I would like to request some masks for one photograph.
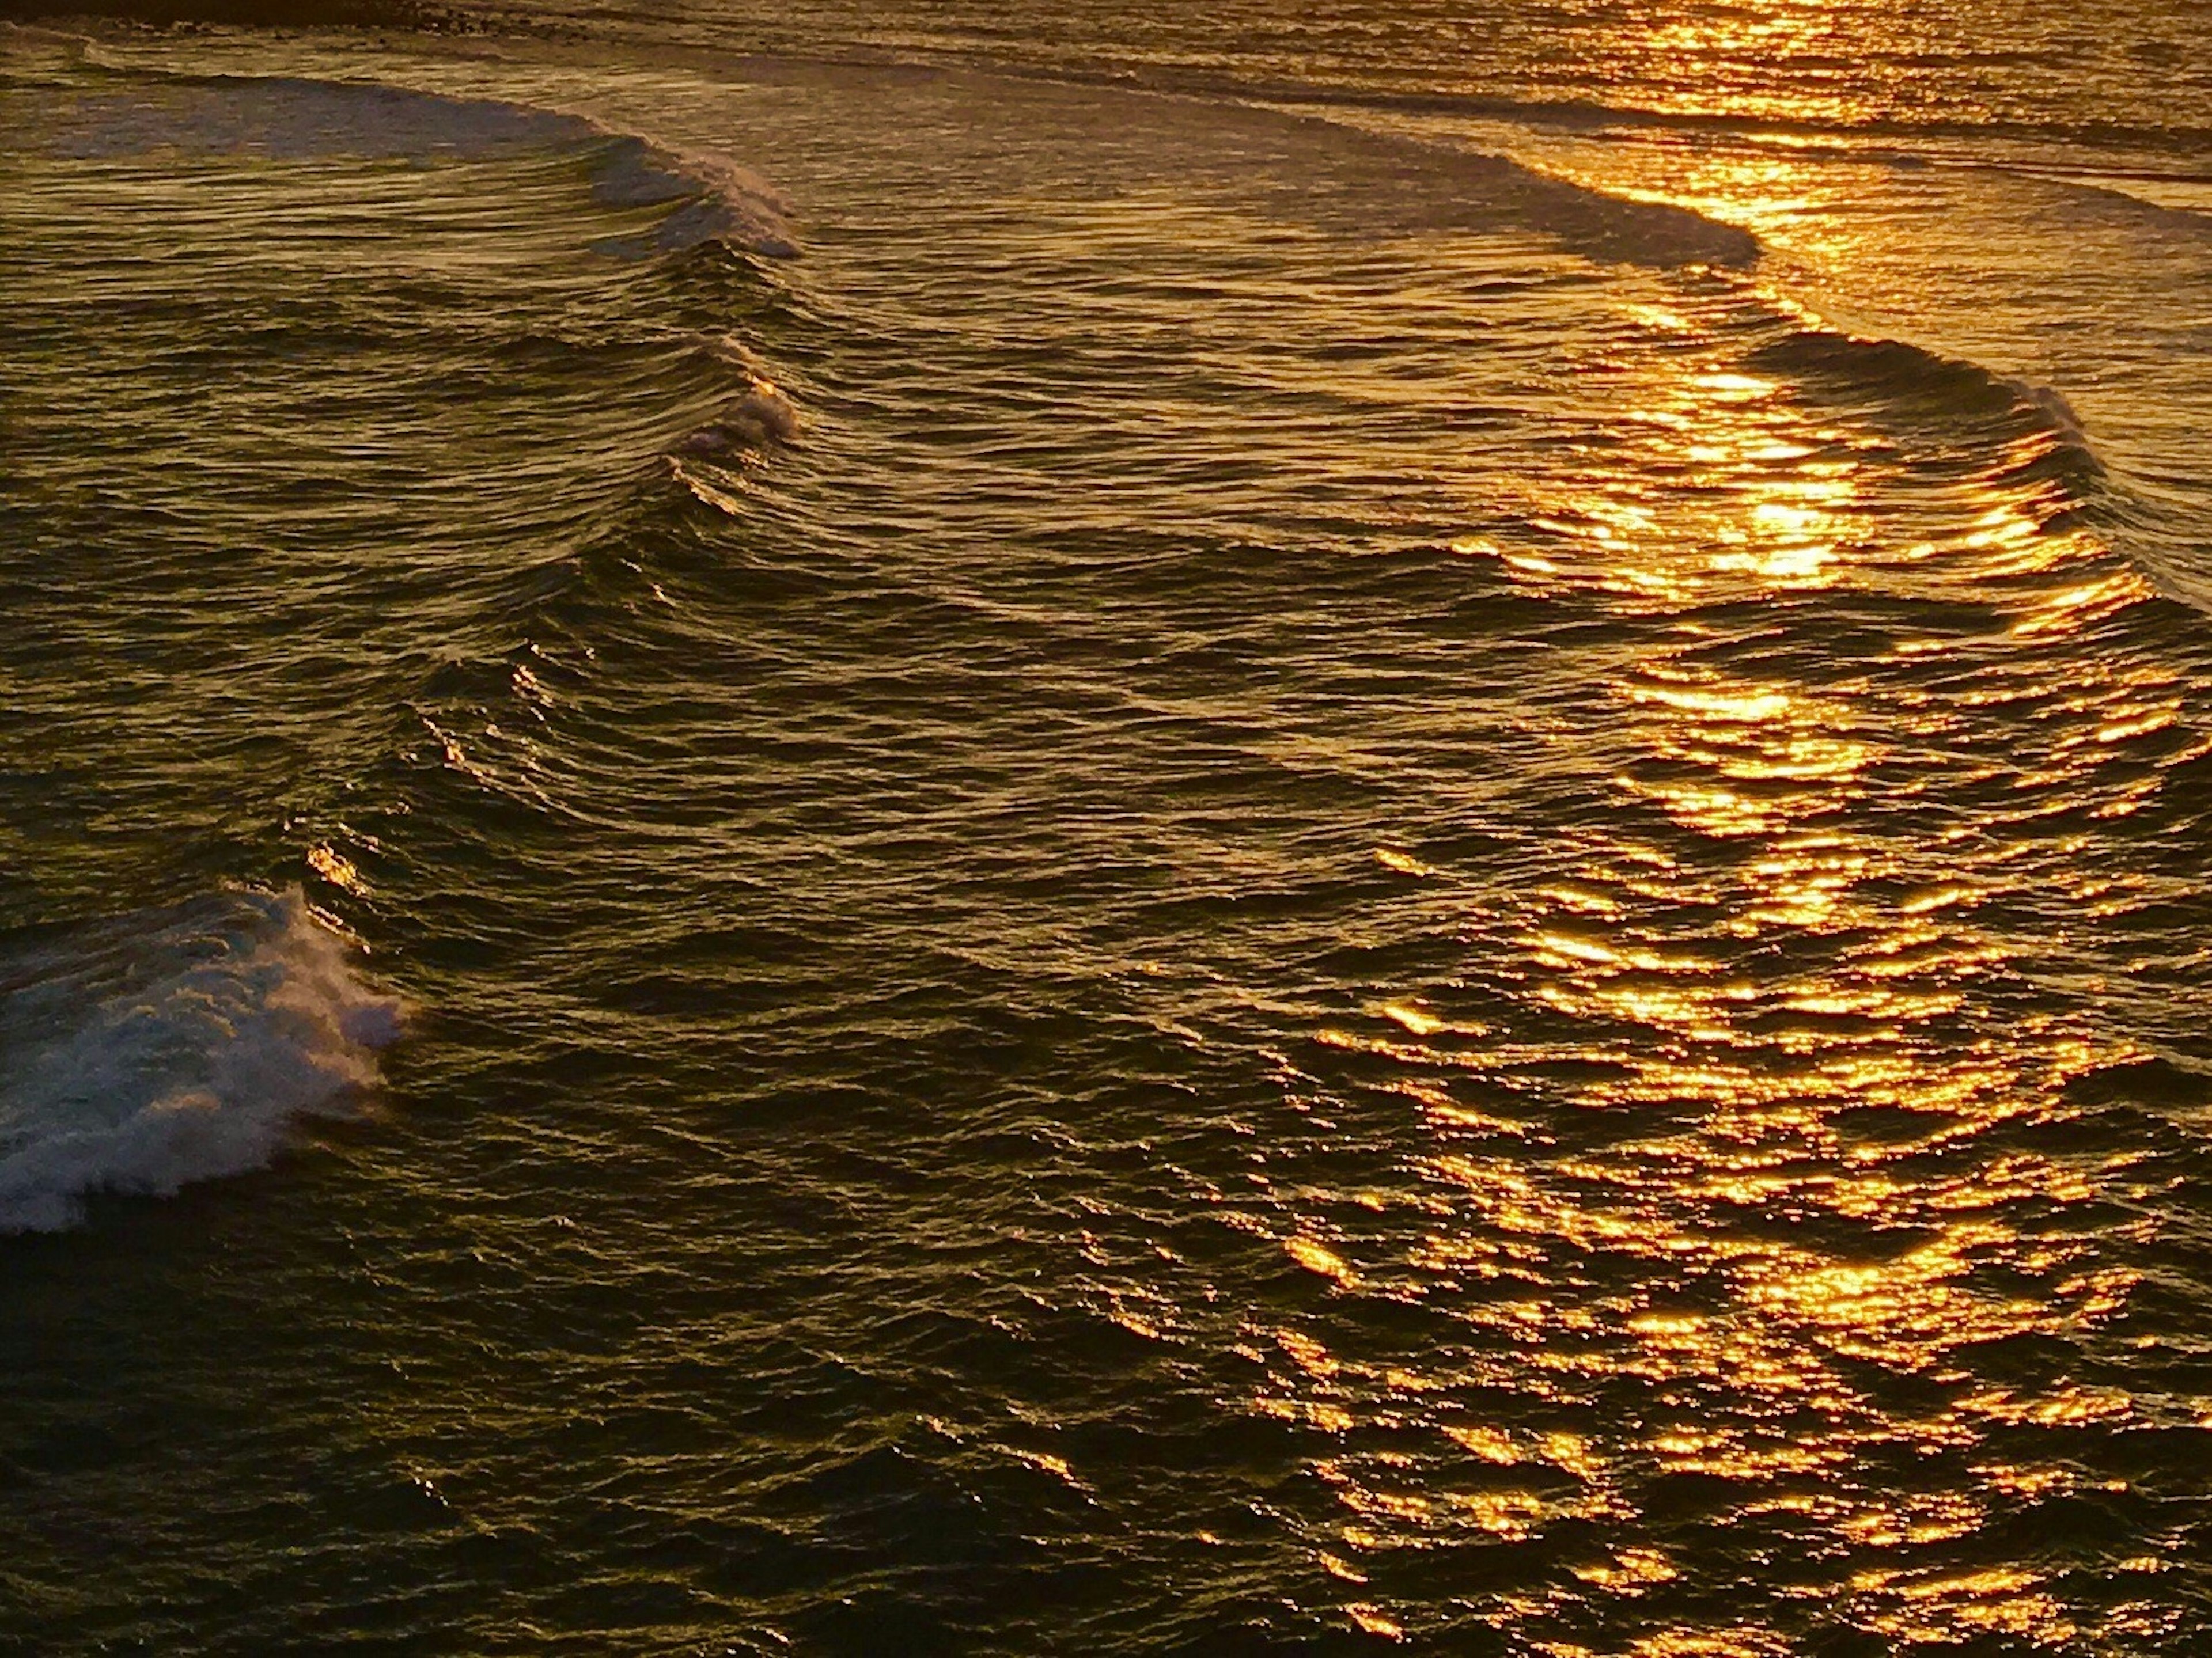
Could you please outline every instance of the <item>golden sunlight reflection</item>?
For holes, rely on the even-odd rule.
[[[1887,1388],[1942,1394],[1960,1349],[2088,1328],[2124,1308],[2136,1281],[2022,1225],[2022,1217],[2094,1201],[2123,1164],[1992,1145],[2002,1125],[2064,1117],[2067,1081],[2131,1053],[2033,1009],[1993,1026],[1977,1010],[2015,968],[1990,914],[2024,878],[1961,824],[1908,820],[1928,766],[1943,765],[1954,789],[1986,784],[2013,815],[2045,799],[2110,816],[2154,797],[2158,775],[2112,763],[2115,750],[2170,737],[2185,706],[2172,684],[2106,666],[2066,689],[1993,673],[1923,695],[1896,665],[1979,650],[1986,661],[2090,626],[2142,596],[2140,579],[2111,564],[2033,471],[1946,483],[1924,537],[1872,530],[1869,446],[1705,335],[1680,307],[1650,303],[1626,322],[1667,342],[1666,365],[1624,381],[1620,410],[1638,452],[1595,446],[1578,486],[1523,502],[1524,541],[1470,536],[1456,547],[1534,594],[1571,595],[1638,624],[1595,694],[1603,710],[1569,733],[1609,780],[1574,836],[1577,859],[1534,884],[1502,936],[1522,1016],[1480,1024],[1440,995],[1382,996],[1320,1041],[1400,1078],[1392,1086],[1436,1136],[1418,1193],[1395,1200],[1420,1218],[1420,1242],[1389,1266],[1300,1234],[1280,1248],[1333,1295],[1448,1304],[1466,1336],[1453,1355],[1350,1353],[1308,1324],[1254,1332],[1258,1411],[1330,1436],[1315,1467],[1341,1512],[1316,1558],[1334,1580],[1364,1583],[1375,1554],[1470,1536],[1523,1540],[1564,1520],[1604,1520],[1638,1540],[1572,1566],[1583,1589],[1632,1600],[1678,1571],[1648,1505],[1667,1480],[1717,1481],[1745,1522],[1790,1523],[1895,1564],[1836,1577],[1859,1626],[1900,1642],[2067,1638],[2068,1615],[2035,1573],[1934,1571],[1914,1557],[1990,1524],[1989,1488],[2070,1490],[2065,1468],[2015,1465],[1986,1448],[2000,1427],[2127,1424],[2142,1407],[2120,1391],[2023,1382],[1900,1412]],[[1773,606],[1875,590],[1986,606],[1994,621],[1974,634],[1912,635],[1812,660],[1712,626],[1711,606]],[[2031,763],[1953,757],[1959,708],[2029,697],[2068,716]],[[1654,1633],[1636,1652],[1761,1654],[1790,1649],[1768,1630]],[[1863,1469],[1973,1457],[1976,1484],[1893,1482]],[[1364,1449],[1361,1432],[1421,1429],[1424,1453]],[[1382,868],[1436,884],[1449,872],[1385,849]],[[2125,907],[2141,892],[2082,878],[2081,902]]]
[[[1740,66],[1835,52],[1847,14],[1862,50],[1868,27],[1888,39],[1911,39],[1911,25],[1899,16],[1862,11],[1849,13],[1829,0],[1784,0],[1784,3],[1750,8],[1704,7],[1656,15],[1640,33],[1644,56],[1669,66],[1668,72],[1652,77],[1660,84],[1680,87],[1672,102],[1682,110],[1709,111],[1717,94],[1724,100],[1727,114],[1765,119],[1836,120],[1856,112],[1838,108],[1833,93],[1808,94],[1773,84],[1771,77],[1742,76]],[[1692,64],[1701,66],[1701,74],[1685,72]]]
[[[1640,436],[1633,453],[1613,458],[1597,450],[1584,488],[1567,499],[1531,499],[1524,515],[1548,544],[1506,550],[1480,537],[1456,544],[1465,556],[1494,557],[1516,579],[1537,590],[1584,586],[1668,609],[1702,598],[1824,588],[1836,580],[1872,533],[1858,498],[1866,440],[1810,417],[1775,378],[1747,371],[1729,345],[1705,336],[1696,324],[1667,306],[1637,303],[1625,308],[1624,327],[1663,343],[1669,354],[1621,389],[1620,420]]]

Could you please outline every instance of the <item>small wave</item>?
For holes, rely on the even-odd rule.
[[[670,252],[711,240],[731,242],[767,257],[789,259],[799,253],[787,223],[788,206],[781,195],[757,174],[726,158],[665,146],[637,135],[611,133],[586,116],[571,116],[607,136],[604,155],[593,188],[596,199],[616,208],[665,206],[671,209],[647,237],[602,246],[644,252]]]
[[[544,150],[580,150],[589,158],[593,199],[611,210],[665,209],[658,223],[641,234],[611,237],[597,245],[602,252],[642,257],[717,241],[769,258],[796,257],[787,203],[764,179],[730,158],[661,143],[648,136],[617,130],[582,112],[422,91],[372,81],[190,72],[107,61],[88,42],[81,64],[132,88],[114,97],[85,96],[70,120],[33,139],[46,152],[99,158],[170,148],[209,154],[252,153],[297,161],[340,156],[417,162],[495,158]],[[148,98],[149,87],[161,88],[167,97]]]
[[[1767,251],[1756,234],[1681,204],[1602,190],[1516,157],[1486,149],[1459,135],[1362,125],[1354,111],[1328,106],[1258,104],[1273,117],[1330,135],[1340,161],[1358,167],[1358,210],[1371,225],[1407,228],[1506,224],[1538,231],[1592,261],[1662,269],[1691,267],[1741,270],[1759,264]]]
[[[1683,108],[1677,100],[1636,101],[1629,86],[1617,100],[1528,90],[1394,88],[1332,79],[1325,65],[1316,78],[1255,75],[1224,64],[1117,65],[1109,72],[1075,65],[1025,66],[993,61],[993,71],[1030,79],[1366,114],[1504,122],[1528,129],[1569,134],[1653,134],[1783,145],[1797,156],[1822,151],[1867,159],[1870,143],[1895,143],[1900,150],[1886,159],[1914,164],[1914,149],[1934,142],[2010,143],[2046,150],[2059,143],[2077,150],[2198,158],[2212,141],[2212,129],[2187,113],[2186,100],[2173,100],[2173,107],[2107,119],[2024,118],[2019,111],[1938,101],[1918,108],[1870,107],[1859,113]]]
[[[80,1221],[84,1198],[98,1191],[171,1196],[184,1185],[265,1166],[301,1116],[347,1114],[377,1076],[377,1054],[401,1034],[402,1004],[363,982],[346,939],[319,921],[296,888],[283,895],[215,894],[171,909],[120,915],[0,952],[0,1232],[63,1230]]]
[[[742,388],[719,408],[714,417],[678,440],[670,451],[671,458],[689,458],[727,464],[748,454],[759,454],[796,440],[802,426],[798,409],[783,390],[769,377],[759,358],[744,342],[730,334],[708,332],[694,336],[697,353],[715,369],[732,372]],[[679,471],[696,489],[698,484]]]
[[[1800,307],[1784,305],[1789,331],[1754,349],[1752,361],[1814,389],[1839,395],[1879,415],[1931,417],[1948,423],[1963,416],[1985,426],[1991,439],[2002,440],[2008,469],[2056,475],[2086,490],[2107,471],[2081,419],[2063,395],[2053,388],[1999,373],[1983,365],[1900,338],[1870,335],[1833,325]]]
[[[793,440],[798,434],[799,424],[796,409],[779,388],[764,380],[756,380],[745,392],[722,408],[713,422],[692,432],[677,446],[678,453],[712,460],[763,451]]]
[[[2045,174],[2070,187],[2124,202],[2136,210],[2197,228],[2205,218],[2212,218],[2212,178],[2202,176],[2104,174],[2074,176]]]
[[[1976,485],[2031,490],[2034,520],[2041,530],[2086,527],[2096,549],[2124,562],[2163,598],[2212,614],[2212,574],[2207,574],[2206,550],[2212,546],[2203,493],[2192,478],[2164,478],[2138,465],[2118,440],[2108,452],[2063,392],[1932,347],[1826,319],[1812,307],[1768,295],[1784,325],[1749,353],[1752,364],[1787,379],[1803,392],[1886,423],[1936,431],[1987,458]]]

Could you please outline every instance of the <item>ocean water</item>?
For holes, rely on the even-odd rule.
[[[0,1652],[822,1654],[2172,1655],[2212,1645],[2212,16],[2201,3],[1335,4],[569,3],[447,34],[0,27]]]

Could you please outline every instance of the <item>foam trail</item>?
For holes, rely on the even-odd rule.
[[[99,1191],[170,1195],[189,1182],[234,1175],[267,1164],[301,1115],[349,1115],[378,1074],[376,1054],[401,1034],[402,1005],[363,983],[347,941],[318,920],[296,889],[280,896],[222,892],[167,910],[137,913],[76,928],[25,949],[0,945],[0,1232],[63,1230],[81,1221],[84,1197]]]

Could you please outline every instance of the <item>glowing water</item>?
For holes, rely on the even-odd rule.
[[[341,1649],[817,1652],[2188,1653],[2208,1643],[2204,953],[2212,748],[2205,41],[2181,8],[1687,7],[654,6],[568,9],[574,37],[8,36],[0,328],[0,1642],[43,1652]]]

